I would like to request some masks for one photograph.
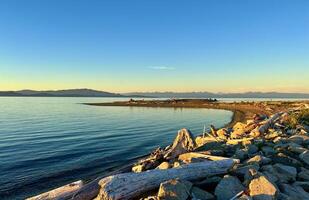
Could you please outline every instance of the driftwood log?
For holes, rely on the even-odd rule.
[[[268,129],[273,126],[276,121],[279,120],[284,113],[285,112],[279,112],[275,114],[271,117],[271,118],[265,121],[265,123],[264,123],[260,126],[253,130],[250,134],[251,135],[255,137],[257,137],[267,132]]]
[[[33,197],[28,198],[25,200],[46,200],[61,199],[65,199],[77,191],[82,187],[83,183],[80,179],[79,181],[74,182],[63,186],[47,192],[41,194]]]
[[[159,187],[160,183],[172,179],[178,178],[184,180],[194,180],[207,177],[211,175],[214,175],[226,173],[236,162],[232,159],[224,159],[224,160],[193,163],[176,168],[161,170],[157,169],[139,173],[125,173],[107,177],[99,181],[101,188],[97,199],[104,200],[118,200],[120,199],[125,200],[138,197],[139,195],[144,194],[148,191],[152,190]]]
[[[169,148],[164,156],[165,160],[166,158],[167,160],[176,158],[179,155],[188,152],[193,151],[196,147],[197,146],[195,142],[194,137],[191,132],[187,129],[183,128],[184,129],[179,130],[177,135],[171,147]]]

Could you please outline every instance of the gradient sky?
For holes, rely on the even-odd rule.
[[[149,91],[201,91],[224,92],[262,91],[297,92],[309,92],[309,0],[202,0],[186,1],[158,0],[124,1],[112,0],[108,1],[98,0],[0,0],[0,90],[35,89],[39,90],[46,89],[89,88],[116,92]]]

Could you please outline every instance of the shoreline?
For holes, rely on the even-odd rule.
[[[293,162],[278,159],[282,153],[270,148],[274,148],[275,139],[283,142],[288,140],[294,142],[295,131],[307,138],[306,127],[299,130],[292,128],[281,122],[289,112],[297,112],[301,109],[308,109],[308,102],[304,100],[305,105],[301,105],[300,102],[286,102],[282,101],[272,102],[249,102],[229,103],[208,101],[210,99],[182,99],[180,100],[163,100],[147,101],[143,100],[133,101],[135,100],[107,103],[84,103],[84,105],[99,106],[153,107],[172,108],[195,108],[218,109],[232,111],[233,114],[230,122],[218,130],[212,129],[208,136],[203,136],[192,137],[190,131],[185,129],[180,130],[172,145],[154,150],[151,154],[137,158],[135,163],[129,163],[120,167],[109,173],[102,176],[98,175],[96,179],[84,184],[78,188],[65,192],[66,199],[92,199],[96,197],[103,200],[108,195],[112,196],[113,190],[117,190],[118,186],[112,190],[108,189],[109,185],[105,183],[110,182],[112,188],[114,183],[118,184],[117,180],[112,177],[143,176],[148,180],[147,173],[164,174],[157,170],[183,171],[175,176],[181,179],[184,172],[180,165],[191,167],[197,166],[193,163],[205,162],[205,170],[208,170],[207,164],[212,165],[212,161],[223,164],[227,162],[232,162],[223,174],[219,173],[219,182],[214,183],[216,186],[221,184],[221,180],[228,180],[231,176],[238,181],[244,178],[242,170],[256,170],[255,174],[265,163],[275,167],[279,164],[287,165],[287,167],[300,167]],[[158,196],[164,184],[171,184],[172,179],[162,178],[156,185],[157,190],[159,187]],[[153,199],[153,193],[149,193],[145,190],[144,192],[133,194],[146,200]],[[240,185],[243,189],[232,195],[248,195],[252,197],[253,193],[246,193],[248,185],[244,184]],[[206,190],[210,196],[220,196],[221,192],[217,193],[217,189],[201,188]],[[40,196],[53,193],[53,190],[28,199],[36,199]],[[126,190],[127,184],[120,184],[119,188],[125,188],[125,190],[119,190],[120,193]],[[261,172],[257,175],[267,180],[269,178]],[[274,182],[266,182],[273,188],[278,188]],[[308,162],[300,157],[297,162],[301,163]],[[204,182],[194,182],[192,177],[192,184],[200,185]],[[265,183],[256,183],[255,187],[261,187]],[[294,153],[298,155],[303,149],[297,149]],[[246,181],[251,184],[252,178],[259,178],[254,176]],[[272,197],[276,198],[278,191],[275,191]],[[256,149],[253,151],[248,149],[249,146]],[[215,142],[217,146],[209,147]],[[195,177],[197,175],[194,173],[189,175]],[[269,171],[274,175],[276,175],[275,172]],[[130,182],[131,179],[124,178]],[[274,123],[279,121],[279,125]],[[256,163],[253,166],[251,162]],[[211,174],[212,177],[217,174]],[[228,127],[232,129],[224,129]],[[304,144],[301,148],[305,148]],[[262,159],[263,161],[254,159]],[[199,178],[207,178],[207,176]],[[153,182],[149,179],[149,183]],[[64,188],[68,185],[59,188]],[[287,127],[289,131],[285,130]]]
[[[256,102],[224,102],[216,101],[208,99],[178,99],[176,100],[141,100],[121,101],[102,103],[83,103],[81,104],[92,106],[105,106],[128,107],[138,107],[161,108],[196,108],[215,109],[231,111],[233,114],[230,122],[223,126],[226,127],[232,127],[238,122],[244,123],[254,115],[256,114],[263,115],[270,115],[274,113],[279,110],[284,110],[284,106],[278,104],[284,101],[274,101],[270,102],[266,101]],[[291,102],[283,102],[286,104],[291,104],[296,102],[289,101]]]

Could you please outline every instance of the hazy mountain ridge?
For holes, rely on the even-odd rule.
[[[141,97],[148,98],[146,97],[153,98],[157,97],[160,98],[309,98],[309,93],[291,93],[269,92],[255,92],[233,93],[222,93],[200,92],[141,92],[121,93],[121,94],[95,90],[89,89],[68,89],[66,90],[45,90],[41,91],[31,90],[7,91],[0,91],[0,96],[32,96],[45,97],[43,96],[50,97]]]
[[[0,91],[0,96],[37,96],[56,97],[124,97],[123,95],[119,94],[102,91],[93,90],[89,89],[69,89],[67,90],[52,90],[40,91],[30,90],[10,91]]]

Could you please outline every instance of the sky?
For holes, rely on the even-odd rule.
[[[54,89],[87,88],[115,92],[170,91],[180,92],[199,91],[222,92],[268,91],[287,92],[309,92],[309,0],[197,0],[191,1],[155,0],[128,1],[120,0],[43,0],[0,0],[0,90],[17,90],[24,89],[47,90]]]

